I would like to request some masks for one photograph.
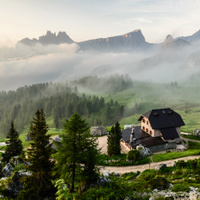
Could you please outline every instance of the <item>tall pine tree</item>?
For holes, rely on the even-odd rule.
[[[14,126],[14,122],[12,120],[10,127],[7,137],[8,141],[6,141],[7,146],[6,147],[5,153],[2,154],[2,161],[8,163],[11,157],[20,155],[23,149],[22,142],[19,138],[19,135]]]
[[[122,137],[121,128],[120,130],[120,125],[118,122],[114,125],[116,126],[112,126],[110,131],[108,135],[107,143],[108,147],[107,148],[107,152],[109,156],[118,155],[120,155],[121,151],[120,141]]]
[[[60,178],[64,179],[66,183],[70,185],[69,192],[74,193],[76,188],[80,186],[80,183],[86,182],[86,184],[89,184],[96,179],[96,170],[95,166],[97,159],[98,151],[96,148],[97,146],[96,139],[89,134],[89,128],[85,120],[81,118],[80,114],[74,113],[70,119],[65,121],[64,125],[64,134],[60,135],[62,139],[62,143],[56,142],[57,153],[56,156],[56,164],[60,177]]]
[[[30,134],[32,140],[31,147],[27,149],[27,162],[31,164],[25,167],[32,173],[31,176],[26,176],[23,181],[23,190],[18,194],[18,199],[41,200],[46,198],[50,199],[54,199],[55,195],[55,189],[52,184],[53,175],[52,175],[54,164],[51,158],[52,150],[51,145],[49,141],[49,135],[47,135],[48,127],[46,123],[45,116],[42,108],[41,111],[39,109],[35,114],[35,118],[33,118],[33,125]]]

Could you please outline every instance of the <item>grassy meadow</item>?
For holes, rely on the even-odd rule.
[[[120,81],[118,76],[112,79],[113,80],[100,78],[98,80],[98,85],[95,81],[98,79],[95,78],[87,77],[82,80],[78,81],[75,83],[78,89],[79,94],[81,97],[83,93],[87,96],[91,96],[104,97],[105,102],[109,102],[112,97],[114,102],[117,101],[120,105],[124,105],[124,111],[123,116],[120,116],[119,122],[122,127],[127,124],[135,124],[139,125],[140,123],[138,120],[141,115],[146,112],[152,109],[165,108],[170,107],[181,115],[186,125],[182,127],[182,132],[187,132],[192,133],[194,129],[200,128],[200,92],[199,94],[200,88],[197,83],[188,79],[184,82],[158,83],[154,83],[150,81],[139,81],[131,80],[126,77],[120,77]],[[53,117],[53,112],[52,115],[46,119],[49,127],[49,135],[57,135],[61,133],[62,129],[55,129]],[[20,139],[25,140],[25,136],[29,130],[29,124],[20,132]],[[5,138],[0,138],[0,142],[5,140]],[[117,84],[121,81],[121,82],[125,84]]]
[[[185,126],[182,127],[182,131],[192,133],[194,129],[200,129],[200,95],[199,90],[200,92],[200,87],[195,86],[195,84],[191,85],[187,83],[174,86],[174,83],[163,84],[159,84],[148,82],[134,82],[133,80],[133,85],[130,87],[124,90],[116,92],[104,93],[101,91],[95,93],[95,95],[103,96],[108,102],[112,98],[125,106],[125,111],[123,116],[120,121],[121,126],[124,126],[126,124],[139,124],[138,119],[142,114],[152,109],[167,108],[171,108],[180,114],[185,122]]]

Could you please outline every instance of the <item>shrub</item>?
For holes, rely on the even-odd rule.
[[[200,143],[196,142],[188,141],[188,149],[200,149]]]
[[[135,162],[139,160],[141,156],[139,151],[138,151],[134,149],[134,150],[129,151],[127,155],[127,160],[133,162]]]
[[[133,179],[139,175],[141,173],[138,171],[136,172],[134,172],[124,173],[121,178],[125,180],[129,180]]]
[[[184,183],[185,184],[178,184],[172,185],[174,186],[170,189],[174,192],[182,191],[189,192],[190,190],[189,185],[188,185]]]
[[[196,170],[197,168],[197,159],[193,159],[195,160],[188,160],[187,162],[190,167],[192,170]]]
[[[154,170],[145,170],[145,172],[144,170],[138,179],[141,180],[143,180],[148,181],[152,179],[156,176],[157,172]]]
[[[14,167],[14,171],[19,171],[23,169],[24,169],[24,164],[22,163]]]
[[[147,183],[148,187],[152,189],[159,189],[161,190],[170,188],[169,187],[169,182],[166,178],[158,176],[154,178]]]
[[[178,160],[180,161],[177,161],[175,166],[178,168],[183,168],[187,167],[187,163],[183,160]]]
[[[163,167],[165,168],[161,168],[158,172],[160,174],[167,174],[167,175],[172,173],[173,169],[173,167]]]

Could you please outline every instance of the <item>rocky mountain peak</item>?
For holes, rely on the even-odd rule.
[[[90,50],[121,51],[131,51],[136,49],[137,48],[142,48],[140,49],[146,48],[151,46],[151,44],[147,43],[140,29],[137,29],[133,31],[122,35],[114,36],[106,38],[99,38],[97,39],[80,42],[77,43],[80,47],[81,50]],[[47,31],[45,35],[39,37],[39,39],[32,39],[26,38],[18,42],[29,46],[32,46],[38,43],[45,45],[67,43],[67,44],[76,43],[64,32],[60,32],[57,34],[50,31]]]
[[[174,40],[172,36],[171,35],[167,35],[165,40],[163,44],[163,48],[172,46],[174,42]]]
[[[57,36],[56,33],[52,33],[51,31],[47,31],[45,35],[39,37],[39,39],[34,39],[36,38],[31,39],[27,38],[23,39],[18,43],[22,43],[26,45],[31,46],[36,44],[39,43],[44,45],[57,44],[67,43],[68,44],[74,43],[74,41],[64,32],[59,32]]]
[[[191,44],[186,41],[182,39],[178,38],[179,39],[174,39],[171,35],[167,35],[167,36],[162,46],[162,49],[176,48],[181,47],[185,47],[189,45]]]
[[[190,43],[194,44],[197,43],[195,44],[200,44],[200,30],[199,30],[193,34],[189,36],[185,36],[179,37],[176,39],[181,39]]]
[[[102,38],[86,41],[78,43],[82,50],[88,50],[93,49],[97,50],[116,51],[129,51],[133,50],[137,48],[145,48],[149,46],[150,46],[150,44],[146,42],[144,37],[140,29],[137,29],[133,31],[122,35],[114,36],[106,38]]]

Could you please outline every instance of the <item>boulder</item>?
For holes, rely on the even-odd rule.
[[[195,136],[200,136],[200,130],[198,129],[194,129],[193,134]]]
[[[20,158],[18,157],[20,156],[16,156],[12,157],[9,161],[9,163],[11,163],[15,166],[20,165],[18,164],[24,163],[22,159]]]
[[[2,170],[2,174],[5,178],[6,177],[12,176],[11,175],[13,172],[13,167],[9,162]]]
[[[27,142],[28,141],[32,141],[30,134],[29,132],[26,136],[25,141]]]
[[[102,185],[107,183],[111,180],[109,178],[104,176],[105,177],[99,176],[97,181],[97,185],[102,186]]]
[[[151,150],[149,148],[145,147],[141,144],[137,146],[136,149],[137,150],[139,151],[142,157],[143,158],[152,154]]]
[[[162,164],[158,164],[155,168],[155,170],[159,171],[160,170],[167,167],[168,166],[164,163],[160,163]]]
[[[8,196],[12,198],[18,197],[17,196],[20,190],[22,190],[23,186],[22,181],[21,183],[20,179],[23,175],[23,174],[16,172],[14,173],[13,173],[10,183],[6,189],[5,188],[4,195],[6,196]]]
[[[104,127],[102,126],[93,126],[92,128],[91,126],[90,134],[93,136],[101,136],[108,135],[108,133]]]

